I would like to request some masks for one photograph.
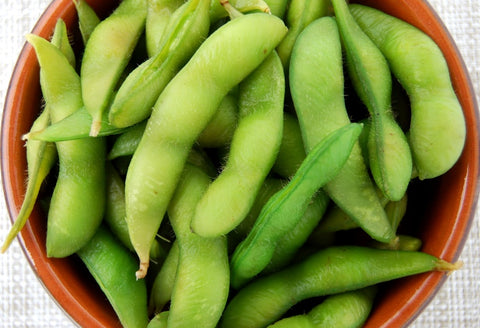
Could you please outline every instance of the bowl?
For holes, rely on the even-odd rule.
[[[464,152],[455,166],[447,173],[439,178],[416,185],[407,215],[409,222],[416,221],[415,234],[423,240],[423,251],[449,261],[456,261],[460,255],[474,217],[478,191],[479,161],[479,124],[478,111],[474,93],[467,71],[454,41],[440,19],[425,0],[359,0],[354,2],[370,5],[415,25],[433,38],[443,51],[449,66],[455,90],[463,107],[467,125],[467,137]],[[61,259],[47,258],[45,248],[46,221],[45,215],[37,204],[22,232],[20,242],[26,257],[36,274],[52,297],[77,324],[86,327],[119,327],[120,323],[107,300],[87,271],[75,257]],[[22,203],[25,190],[26,164],[24,144],[20,137],[29,130],[32,123],[41,108],[41,92],[39,84],[39,68],[33,48],[27,44],[22,49],[13,73],[6,98],[2,123],[1,146],[1,164],[4,192],[10,216],[14,220]],[[446,279],[444,274],[436,272],[419,275],[391,282],[380,294],[365,327],[405,327],[414,320],[433,298]],[[32,32],[45,38],[49,37],[59,17],[64,20],[77,46],[82,44],[77,25],[76,11],[72,0],[54,0],[40,18]],[[96,1],[90,0],[90,4],[101,17],[106,16],[119,2],[115,0]]]

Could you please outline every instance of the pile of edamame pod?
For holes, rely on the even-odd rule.
[[[50,39],[27,35],[39,61],[44,107],[25,138],[29,176],[25,200],[11,232],[3,246],[3,252],[23,226],[38,198],[48,199],[46,250],[49,257],[78,256],[98,283],[124,327],[361,327],[369,316],[379,285],[387,281],[432,270],[451,271],[459,267],[421,251],[421,240],[398,229],[407,209],[410,181],[433,179],[447,172],[461,156],[465,140],[465,118],[452,86],[446,61],[436,44],[419,29],[375,9],[338,0],[253,0],[249,1],[187,0],[123,0],[110,15],[101,19],[85,0],[75,1],[83,46],[81,52],[74,52],[65,23],[60,18]],[[401,88],[408,97],[407,108],[401,108],[392,100]],[[345,241],[338,237],[345,231],[360,237]],[[307,304],[295,313],[298,304]]]

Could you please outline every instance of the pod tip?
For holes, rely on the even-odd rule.
[[[146,275],[148,270],[149,263],[148,261],[146,262],[141,262],[140,265],[139,270],[135,272],[136,278],[137,280],[145,278]]]

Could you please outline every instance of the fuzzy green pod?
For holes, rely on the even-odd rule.
[[[278,243],[284,235],[292,231],[304,215],[314,194],[337,174],[345,163],[361,131],[361,125],[353,123],[332,133],[315,147],[308,155],[296,173],[287,185],[269,199],[262,209],[252,229],[244,240],[238,245],[233,254],[230,262],[232,281],[232,286],[237,289],[261,272],[269,263],[274,253]]]
[[[102,117],[110,104],[114,89],[130,59],[134,49],[145,27],[147,8],[146,0],[126,0],[121,2],[114,12],[96,26],[86,43],[81,68],[81,88],[83,100],[86,108],[93,118],[90,135],[97,136],[100,128]]]
[[[59,159],[59,172],[50,204],[48,216],[46,249],[49,257],[63,257],[71,255],[87,243],[94,234],[103,217],[105,204],[105,168],[106,144],[103,138],[89,138],[56,143]],[[34,46],[41,69],[40,78],[43,93],[45,100],[49,104],[51,119],[53,123],[62,119],[83,106],[79,76],[59,49],[45,40],[35,35],[28,35],[26,40]]]
[[[136,262],[132,253],[121,245],[105,227],[100,227],[89,243],[81,249],[77,253],[104,293],[115,311],[124,327],[146,327],[148,322],[147,307],[147,288],[144,280],[136,280],[134,276],[136,268]]]
[[[371,286],[382,282],[420,273],[432,271],[449,271],[457,269],[459,265],[446,262],[431,255],[421,252],[382,250],[365,247],[353,246],[339,246],[326,248],[315,253],[300,263],[278,272],[258,279],[240,290],[228,304],[219,327],[224,328],[249,328],[264,327],[276,321],[289,309],[295,304],[308,298],[334,294]]]
[[[229,290],[229,271],[226,236],[221,236],[214,238],[204,238],[192,232],[190,228],[190,222],[193,217],[197,203],[204,193],[210,182],[209,176],[201,169],[195,166],[187,164],[168,208],[168,215],[174,231],[177,237],[179,252],[178,264],[168,317],[168,327],[216,327],[227,301]]]
[[[412,175],[412,158],[410,148],[404,133],[395,120],[391,108],[392,83],[390,70],[387,61],[379,49],[361,29],[352,16],[345,0],[332,0],[334,10],[346,56],[347,68],[355,90],[370,113],[371,124],[367,144],[370,170],[378,187],[392,200],[398,200],[402,198],[406,191]]]
[[[328,134],[337,129],[350,123],[350,119],[346,109],[344,94],[344,76],[341,44],[339,32],[334,18],[328,17],[323,17],[310,24],[299,36],[293,50],[290,65],[290,87],[306,152],[310,150]],[[331,199],[354,220],[371,236],[384,242],[388,242],[395,237],[375,190],[375,186],[370,177],[364,162],[360,145],[356,144],[353,149],[349,159],[337,176],[324,187]]]
[[[434,178],[448,171],[456,162],[462,153],[466,136],[465,118],[460,104],[453,88],[447,63],[440,49],[430,37],[415,27],[394,17],[369,7],[357,5],[350,5],[350,11],[358,24],[382,52],[389,64],[392,72],[406,91],[410,99],[411,107],[411,121],[408,133],[409,143],[412,150],[414,163],[421,180]]]

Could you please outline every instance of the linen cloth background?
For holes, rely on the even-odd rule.
[[[37,278],[26,260],[16,239],[6,254],[0,255],[0,327],[76,327],[75,323],[70,319],[48,294]],[[480,244],[479,225],[480,209],[477,214],[460,259],[465,262],[464,267],[450,276],[434,299],[413,323],[410,327],[457,327],[480,327],[479,315],[480,311]],[[31,31],[36,21],[49,4],[50,0],[0,0],[0,107],[2,111],[9,82],[17,57],[25,41],[24,35]],[[480,0],[429,0],[449,30],[455,40],[470,73],[478,101],[480,92]],[[0,205],[0,240],[2,243],[11,225],[6,208],[2,190]]]

